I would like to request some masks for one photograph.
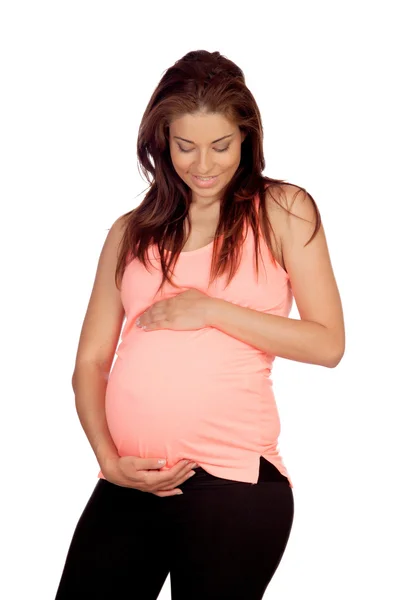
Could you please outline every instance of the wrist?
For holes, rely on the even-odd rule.
[[[206,304],[206,322],[207,326],[214,327],[217,321],[218,315],[220,311],[221,306],[224,301],[220,299],[216,298],[209,297],[209,298]]]
[[[102,458],[98,461],[102,472],[106,472],[106,470],[111,464],[115,463],[120,459],[119,455],[109,454]]]
[[[103,467],[108,463],[114,460],[116,460],[120,458],[118,453],[116,449],[112,448],[104,448],[106,449],[101,448],[96,451],[96,457],[102,469],[102,467]]]

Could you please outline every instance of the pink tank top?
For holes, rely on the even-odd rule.
[[[169,469],[182,459],[190,459],[214,476],[243,482],[258,483],[260,455],[273,464],[293,485],[278,449],[280,421],[270,378],[274,357],[213,327],[190,331],[164,330],[145,331],[135,325],[135,319],[156,301],[173,296],[193,287],[213,297],[266,313],[287,317],[291,311],[293,296],[288,273],[280,266],[272,264],[269,250],[260,232],[260,240],[263,262],[259,254],[259,276],[256,280],[254,260],[254,234],[249,226],[238,271],[225,290],[227,274],[220,277],[209,287],[208,282],[213,243],[195,250],[181,253],[174,271],[174,281],[181,287],[176,289],[167,282],[160,294],[154,296],[161,281],[158,250],[154,244],[150,248],[151,267],[149,273],[136,258],[127,265],[122,279],[121,298],[125,309],[126,321],[106,389],[105,406],[108,427],[120,456],[135,456],[145,458],[165,457],[168,461],[162,470]],[[105,478],[100,470],[98,477]],[[258,206],[258,194],[254,200]]]

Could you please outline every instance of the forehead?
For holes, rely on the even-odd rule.
[[[170,129],[171,137],[178,136],[190,140],[196,144],[210,143],[215,140],[224,136],[235,133],[238,128],[229,120],[223,115],[219,113],[196,113],[190,114],[188,113],[177,118],[170,123]]]

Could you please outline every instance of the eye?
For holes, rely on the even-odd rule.
[[[183,149],[179,144],[177,144],[180,151],[186,153],[193,151],[191,150],[193,149],[187,150]]]
[[[194,149],[187,150],[183,149],[179,144],[177,144],[180,151],[186,153],[190,152]],[[226,148],[222,149],[215,149],[215,151],[220,153],[223,152],[227,151],[229,147],[229,144]]]

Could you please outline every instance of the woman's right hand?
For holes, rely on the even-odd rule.
[[[162,471],[157,458],[141,458],[134,456],[125,456],[108,459],[101,467],[102,473],[106,480],[116,485],[137,489],[141,491],[152,493],[158,496],[163,497],[175,495],[182,492],[175,487],[180,485],[195,473],[192,469],[198,465],[195,462],[182,460],[168,470]]]

